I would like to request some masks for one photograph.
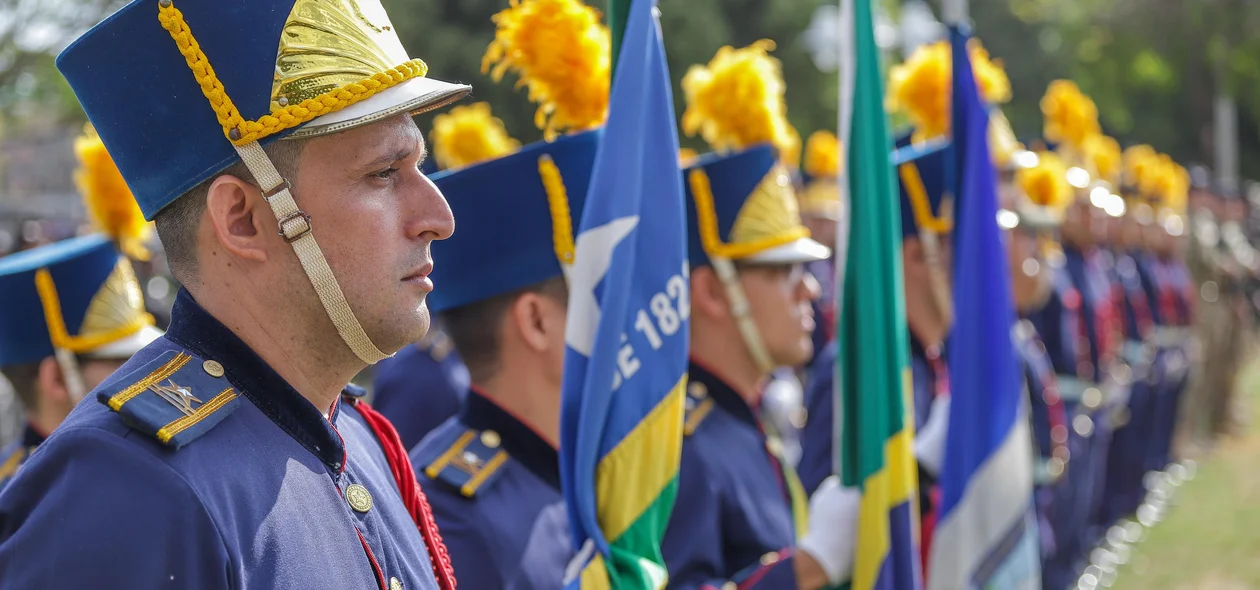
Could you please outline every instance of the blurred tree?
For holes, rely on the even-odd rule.
[[[45,127],[63,122],[85,119],[72,92],[56,70],[54,60],[55,54],[77,36],[123,4],[125,0],[0,0],[0,133],[7,131],[21,133],[29,126]]]
[[[1126,143],[1148,143],[1184,162],[1197,161],[1213,165],[1213,101],[1218,90],[1232,94],[1239,102],[1241,174],[1254,178],[1260,175],[1260,38],[1248,33],[1260,25],[1260,4],[1249,0],[973,0],[970,7],[977,33],[994,55],[1005,59],[1016,99],[1004,109],[1021,137],[1041,135],[1039,100],[1049,83],[1056,78],[1073,78],[1098,104],[1104,130]]]
[[[799,37],[806,28],[815,9],[830,0],[660,0],[661,18],[679,117],[685,106],[679,83],[691,65],[707,63],[721,45],[743,46],[762,38],[774,39],[778,48],[773,54],[782,61],[784,74],[789,83],[787,94],[789,117],[804,137],[814,129],[836,126],[838,77],[817,70]],[[508,5],[508,0],[383,0],[409,52],[426,60],[434,76],[473,84],[472,101],[490,101],[495,114],[503,119],[512,135],[525,143],[542,137],[533,124],[534,106],[528,102],[526,92],[514,90],[515,78],[509,76],[497,84],[481,71],[481,58],[495,31],[490,17]],[[684,144],[702,150],[705,146],[698,138],[681,138]],[[420,118],[422,129],[431,128],[431,115]],[[592,0],[591,5],[606,11],[606,0]]]

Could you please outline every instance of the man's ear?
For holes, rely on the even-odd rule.
[[[715,318],[728,316],[730,312],[725,287],[713,268],[708,266],[692,267],[690,274],[691,280],[690,302],[692,309],[692,313]]]
[[[71,395],[66,384],[64,375],[59,364],[52,355],[43,359],[39,365],[37,382],[40,404],[45,407],[51,405],[55,407],[71,403]]]
[[[556,340],[557,333],[562,340],[565,326],[564,305],[542,293],[526,292],[515,299],[508,310],[509,321],[520,339],[526,346],[535,352],[545,352]]]
[[[221,247],[237,257],[258,262],[265,262],[273,244],[274,219],[258,188],[240,178],[230,175],[221,175],[213,181],[208,191],[206,213],[217,241]]]

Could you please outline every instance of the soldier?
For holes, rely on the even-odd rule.
[[[558,449],[561,385],[568,291],[564,276],[565,261],[558,259],[554,230],[558,218],[577,224],[601,132],[590,131],[528,146],[521,151],[486,163],[435,175],[435,183],[450,197],[455,214],[464,220],[460,236],[435,248],[435,255],[453,261],[435,276],[446,290],[435,293],[432,305],[447,324],[453,342],[468,364],[472,382],[458,413],[425,438],[410,454],[423,487],[427,490],[462,583],[481,589],[505,588],[518,574],[534,519],[546,505],[561,501]],[[511,243],[511,249],[495,254],[493,267],[473,263],[482,251],[478,244]],[[510,208],[510,217],[499,213]]]
[[[757,413],[764,383],[776,366],[800,366],[812,357],[811,334],[815,326],[809,302],[817,297],[817,284],[804,268],[804,263],[826,259],[831,250],[811,239],[801,222],[787,171],[778,156],[793,153],[797,139],[784,118],[783,95],[778,63],[766,53],[774,45],[764,40],[742,49],[722,48],[707,66],[694,66],[682,80],[688,106],[683,119],[684,132],[702,134],[720,152],[702,157],[683,171],[688,195],[688,220],[691,269],[691,362],[678,495],[662,546],[672,588],[704,588],[734,584],[762,588],[821,588],[847,579],[852,565],[858,497],[855,490],[843,490],[833,480],[808,499],[791,464],[784,460],[780,437]],[[726,87],[761,88],[766,101],[728,106]],[[768,121],[751,135],[738,133],[741,121]]]
[[[1185,214],[1190,178],[1184,167],[1176,166],[1164,171],[1159,193],[1154,200],[1155,222],[1144,228],[1143,239],[1147,252],[1139,261],[1148,274],[1155,289],[1160,322],[1155,329],[1155,343],[1159,350],[1163,375],[1154,420],[1152,436],[1146,462],[1147,472],[1167,469],[1173,460],[1172,444],[1183,394],[1186,388],[1194,344],[1192,330],[1196,294],[1184,264]]]
[[[455,588],[449,560],[397,436],[387,421],[356,398],[364,392],[345,383],[366,367],[425,335],[429,322],[425,299],[432,289],[430,243],[450,236],[454,222],[442,196],[418,169],[426,148],[410,114],[443,106],[467,94],[470,88],[427,78],[423,61],[409,60],[382,6],[374,0],[136,0],[79,38],[57,61],[126,180],[146,219],[153,219],[175,276],[182,284],[166,335],[143,349],[90,394],[98,403],[81,403],[0,494],[0,586],[30,588],[73,586],[117,588]],[[69,540],[91,550],[76,551],[74,564],[31,548],[63,545]]]
[[[818,131],[810,135],[806,143],[801,171],[803,186],[798,196],[802,219],[814,239],[823,244],[835,244],[837,227],[844,213],[838,185],[839,163],[842,156],[840,143],[835,134],[827,131]],[[836,288],[835,281],[835,261],[833,257],[826,260],[809,263],[808,269],[820,283],[820,298],[813,304],[817,325],[813,339],[816,357],[821,353],[833,336],[837,319],[835,313]]]
[[[953,196],[948,193],[946,171],[955,158],[949,138],[950,45],[945,41],[924,46],[890,74],[889,100],[915,124],[915,131],[897,142],[898,150],[892,155],[900,185],[902,234],[902,265],[905,293],[916,428],[915,454],[919,464],[919,503],[923,527],[921,549],[924,556],[929,555],[934,519],[932,510],[934,485],[943,463],[949,411],[949,378],[944,346],[953,322],[952,269]],[[808,419],[805,429],[800,467],[805,488],[810,491],[832,472],[833,444],[832,436],[835,351],[831,347],[815,362],[806,391]],[[1009,81],[977,43],[970,53],[983,99],[994,105],[1010,99]],[[939,89],[940,93],[922,91],[926,88]]]
[[[1057,229],[1062,225],[1065,207],[1072,201],[1072,191],[1064,176],[1065,168],[1054,153],[1015,152],[1012,163],[1003,174],[1002,208],[998,223],[1009,230],[1008,250],[1015,307],[1019,317],[1013,330],[1013,340],[1022,361],[1031,410],[1030,417],[1039,457],[1034,477],[1041,546],[1043,588],[1064,588],[1075,578],[1076,572],[1058,565],[1069,544],[1070,523],[1065,520],[1073,501],[1073,489],[1069,482],[1072,452],[1082,450],[1084,441],[1069,429],[1070,415],[1060,395],[1056,375],[1047,347],[1030,316],[1042,312],[1054,297],[1055,263],[1061,263],[1062,254],[1057,241]]]
[[[470,372],[471,384],[456,414],[432,432],[410,454],[423,488],[427,490],[461,583],[480,590],[506,589],[528,564],[523,561],[534,522],[545,507],[563,502],[558,451],[568,289],[566,275],[574,259],[573,229],[579,225],[607,110],[609,46],[595,43],[604,30],[594,9],[576,0],[559,0],[573,19],[539,19],[538,0],[525,0],[499,13],[496,39],[487,55],[511,55],[511,68],[527,85],[553,83],[540,106],[558,119],[580,122],[568,134],[518,149],[484,102],[455,110],[434,122],[433,147],[446,169],[433,177],[461,221],[461,233],[434,246],[434,255],[451,262],[434,270],[434,279],[443,286],[430,300]],[[603,71],[594,78],[557,76],[539,79],[537,45],[519,45],[506,24],[510,22],[543,38],[587,38],[593,46],[575,49],[573,59],[590,60],[569,72]],[[603,108],[586,109],[589,103],[573,102],[602,82]],[[563,572],[553,570],[554,587],[559,587]],[[485,146],[502,147],[480,152]]]
[[[145,308],[140,286],[130,262],[118,248],[143,258],[148,256],[141,242],[149,236],[149,229],[99,138],[90,128],[74,145],[81,165],[76,177],[94,226],[100,233],[43,246],[0,259],[0,307],[7,316],[0,326],[0,371],[13,385],[27,420],[22,438],[0,450],[0,489],[88,393],[138,351],[163,335]]]

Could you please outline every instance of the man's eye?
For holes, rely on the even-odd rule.
[[[392,167],[372,174],[373,177],[378,178],[384,180],[388,180],[398,172],[397,168]]]

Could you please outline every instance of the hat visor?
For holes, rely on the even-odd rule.
[[[126,360],[151,343],[164,335],[163,331],[155,327],[147,325],[131,335],[83,353],[81,356],[91,359],[104,360]]]
[[[472,89],[470,85],[449,83],[430,78],[421,77],[409,80],[400,85],[389,88],[361,101],[342,109],[316,118],[302,126],[287,137],[292,138],[303,138],[336,133],[389,118],[404,113],[415,115],[451,104],[469,94]]]
[[[1056,228],[1062,225],[1064,219],[1062,211],[1047,207],[1043,207],[1029,204],[1025,204],[1017,208],[1017,212],[1020,219],[1020,225],[1033,230],[1044,230]]]
[[[766,250],[738,260],[742,263],[755,264],[792,264],[816,261],[828,259],[832,253],[831,249],[810,238],[799,238],[792,242]]]

